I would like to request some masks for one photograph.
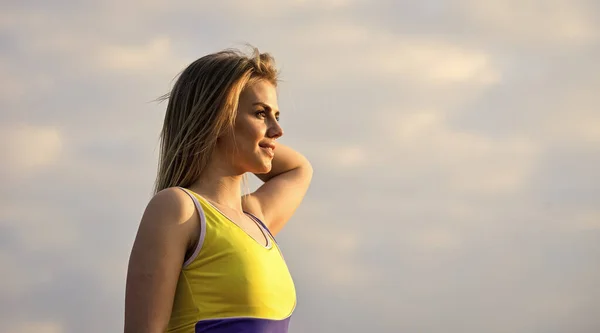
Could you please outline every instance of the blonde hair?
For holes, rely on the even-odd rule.
[[[157,176],[154,189],[154,193],[173,186],[187,187],[197,180],[205,169],[215,148],[218,136],[233,129],[240,95],[247,86],[261,80],[265,80],[277,86],[278,74],[273,57],[267,53],[260,53],[257,48],[252,47],[252,54],[246,55],[234,48],[207,55],[196,60],[181,72],[170,93],[163,96],[159,100],[169,100],[160,137],[160,149]]]

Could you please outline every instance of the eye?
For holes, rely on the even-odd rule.
[[[256,112],[256,116],[260,118],[261,118],[261,119],[266,117],[266,111],[264,110],[260,110]]]

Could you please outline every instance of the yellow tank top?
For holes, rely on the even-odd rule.
[[[286,264],[278,246],[273,237],[261,221],[253,215],[248,214],[258,225],[267,239],[267,246],[259,243],[217,209],[199,195],[187,189],[181,188],[193,199],[200,218],[201,230],[197,247],[194,252],[185,262],[178,279],[171,316],[167,332],[178,333],[223,333],[228,332],[267,333],[283,333],[287,332],[290,317],[296,305],[296,296],[294,284]]]

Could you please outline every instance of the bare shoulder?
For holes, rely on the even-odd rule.
[[[157,237],[165,236],[179,241],[183,241],[188,245],[192,243],[195,232],[199,224],[198,216],[195,213],[195,206],[193,201],[185,192],[178,188],[173,187],[162,190],[152,197],[147,206],[143,215],[138,233],[138,237],[142,237],[146,236]]]
[[[130,256],[127,275],[125,306],[125,332],[165,332],[172,307],[177,282],[184,260],[186,252],[193,242],[196,231],[199,226],[198,219],[192,199],[180,189],[170,188],[159,192],[150,200],[143,214]]]
[[[191,197],[182,190],[175,187],[171,187],[158,192],[148,203],[146,210],[159,215],[171,217],[170,223],[178,224],[190,219],[194,215],[195,207]]]

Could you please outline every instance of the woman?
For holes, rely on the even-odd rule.
[[[276,90],[277,74],[273,58],[255,49],[251,57],[229,50],[205,56],[195,61],[182,72],[170,94],[161,136],[161,149],[155,195],[146,206],[132,250],[128,268],[125,305],[125,332],[249,332],[287,332],[289,319],[295,307],[296,297],[293,281],[273,236],[283,228],[303,199],[312,177],[312,166],[302,155],[275,141],[284,134],[280,125]],[[254,193],[241,195],[242,177],[249,171],[265,182]]]

